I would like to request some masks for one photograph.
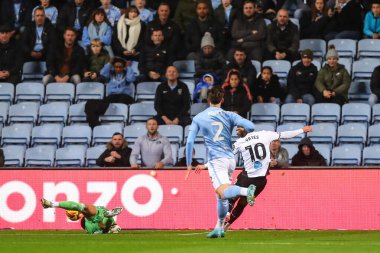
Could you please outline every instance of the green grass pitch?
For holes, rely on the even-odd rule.
[[[304,231],[282,230],[250,230],[228,231],[225,238],[215,239],[206,239],[207,231],[201,230],[124,230],[120,234],[100,235],[88,235],[81,231],[56,230],[34,231],[2,230],[0,234],[0,253],[34,253],[85,253],[89,252],[96,253],[132,252],[141,253],[149,252],[166,253],[200,252],[209,253],[235,252],[240,253],[247,252],[251,253],[255,252],[264,253],[270,252],[277,253],[295,253],[299,252],[306,253],[320,252],[327,253],[345,253],[358,252],[362,253],[380,252],[380,231]]]

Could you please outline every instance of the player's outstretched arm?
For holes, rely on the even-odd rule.
[[[303,129],[304,134],[305,133],[312,132],[312,126],[304,126]]]
[[[312,131],[312,127],[310,126],[306,126],[301,129],[290,131],[288,131],[280,132],[280,138],[287,139],[292,138],[300,134],[301,134],[305,133],[310,132]]]
[[[185,182],[187,180],[192,170],[192,165],[187,165],[187,173],[186,171]]]

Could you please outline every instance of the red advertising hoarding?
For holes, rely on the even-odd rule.
[[[121,206],[126,209],[117,219],[117,223],[123,228],[130,229],[211,229],[216,223],[216,197],[206,170],[199,175],[192,173],[188,181],[184,181],[185,170],[157,170],[155,175],[149,170],[61,170],[0,170],[0,228],[31,229],[80,229],[79,223],[67,221],[64,210],[58,209],[42,209],[39,201],[41,197],[56,201],[71,200],[105,206],[109,208]],[[247,207],[241,218],[232,225],[233,229],[331,229],[380,230],[380,169],[327,169],[325,170],[299,170],[271,171],[266,188],[256,201],[254,207]]]

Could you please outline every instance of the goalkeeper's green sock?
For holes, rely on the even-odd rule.
[[[59,207],[66,210],[74,210],[78,211],[83,212],[85,205],[84,204],[72,201],[63,201],[58,203],[57,207]],[[56,203],[53,203],[53,205],[54,207]]]
[[[103,218],[102,222],[105,228],[106,229],[108,230],[111,226],[115,224],[115,222],[113,218],[114,217],[109,217],[111,218]]]

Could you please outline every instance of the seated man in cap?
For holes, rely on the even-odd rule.
[[[21,82],[21,72],[23,64],[23,53],[20,49],[19,43],[12,37],[12,27],[9,25],[2,25],[0,28],[0,82],[7,82],[15,84]]]
[[[315,99],[313,95],[313,91],[314,83],[316,79],[318,72],[317,68],[312,62],[313,58],[313,54],[311,50],[307,49],[301,52],[301,61],[291,68],[288,75],[287,82],[288,90],[289,94],[286,98],[285,103],[306,103],[311,106],[315,103]]]

